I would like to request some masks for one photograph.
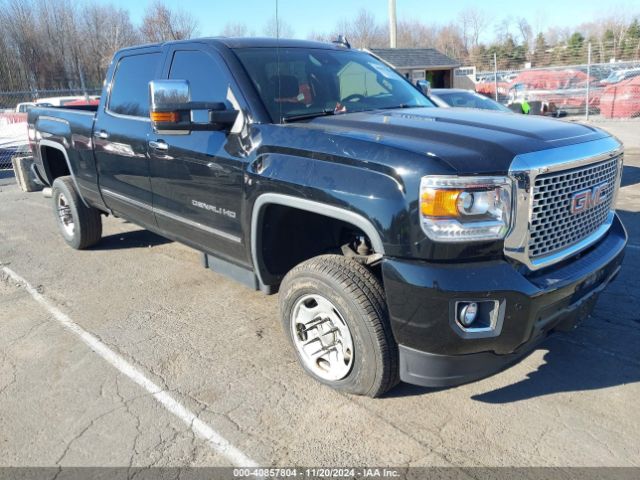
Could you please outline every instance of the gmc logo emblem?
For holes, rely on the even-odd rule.
[[[570,210],[572,215],[584,212],[604,202],[607,198],[606,191],[608,186],[608,182],[606,182],[592,188],[592,189],[582,191],[574,194],[571,199],[571,205]]]

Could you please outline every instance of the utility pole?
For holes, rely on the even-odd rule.
[[[77,63],[78,69],[80,82],[81,84],[81,88],[86,101],[88,102],[89,101],[89,97],[87,91],[85,83],[83,71],[81,66],[79,62]]]
[[[587,75],[586,88],[585,111],[585,120],[589,120],[590,87],[591,71],[591,56],[592,50],[591,41],[588,44],[588,54]]]
[[[388,0],[388,5],[389,27],[389,33],[390,37],[389,40],[390,44],[390,48],[396,48],[397,40],[397,29],[396,6],[396,0]]]
[[[495,96],[495,100],[498,101],[498,89],[497,70],[497,55],[495,51],[494,54],[494,84]]]

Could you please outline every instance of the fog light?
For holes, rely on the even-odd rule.
[[[467,327],[471,326],[475,320],[477,315],[478,310],[478,306],[476,302],[470,302],[468,303],[461,303],[459,312],[458,316],[458,320],[462,326]]]
[[[500,335],[505,314],[506,302],[503,300],[469,300],[464,301],[458,300],[452,300],[450,304],[450,310],[449,321],[451,326],[457,334],[466,339],[484,338],[493,337]]]

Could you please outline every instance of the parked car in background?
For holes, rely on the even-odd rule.
[[[455,107],[468,108],[497,111],[508,113],[514,113],[509,108],[485,96],[469,90],[461,89],[430,89],[429,98],[440,107],[447,108]]]
[[[52,97],[40,98],[35,101],[35,104],[39,106],[51,106],[58,107],[65,106],[70,103],[74,102],[91,100],[99,99],[99,96],[89,96],[82,95],[78,96],[68,96]]]
[[[493,77],[489,78],[485,76],[476,84],[475,91],[478,93],[490,98],[495,99],[499,102],[506,102],[508,98],[508,93],[511,83],[503,80],[500,75],[495,82]],[[497,97],[496,94],[496,88],[497,90]]]
[[[602,80],[601,83],[608,85],[618,83],[635,77],[640,76],[640,67],[636,68],[618,70],[611,72],[609,76]]]
[[[599,82],[593,77],[577,69],[544,70],[529,70],[521,72],[514,80],[508,92],[508,105],[515,104],[521,104],[525,101],[531,105],[535,102],[539,106],[540,114],[547,115],[559,110],[576,113],[585,111],[587,84],[590,88],[589,109],[593,114],[599,111],[600,96],[603,90]]]
[[[76,106],[98,106],[100,102],[100,98],[99,97],[95,98],[91,98],[87,99],[83,97],[82,99],[71,101],[64,104],[65,107]]]
[[[594,80],[600,82],[610,76],[610,74],[615,70],[611,67],[606,65],[592,65],[590,68],[584,65],[582,66],[575,67],[575,69],[589,75]]]
[[[15,110],[16,113],[26,113],[30,107],[34,106],[36,104],[33,102],[21,102],[16,105]]]

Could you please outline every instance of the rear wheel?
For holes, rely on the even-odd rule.
[[[52,186],[52,195],[54,211],[59,229],[66,243],[76,249],[85,249],[97,243],[102,235],[102,226],[101,215],[99,211],[84,204],[77,192],[71,177],[65,176],[56,178]]]
[[[369,270],[356,261],[337,255],[323,255],[301,263],[286,275],[280,288],[280,307],[284,328],[305,371],[320,382],[342,391],[374,397],[380,396],[398,383],[398,357],[397,346],[391,332],[383,289],[378,280]]]

